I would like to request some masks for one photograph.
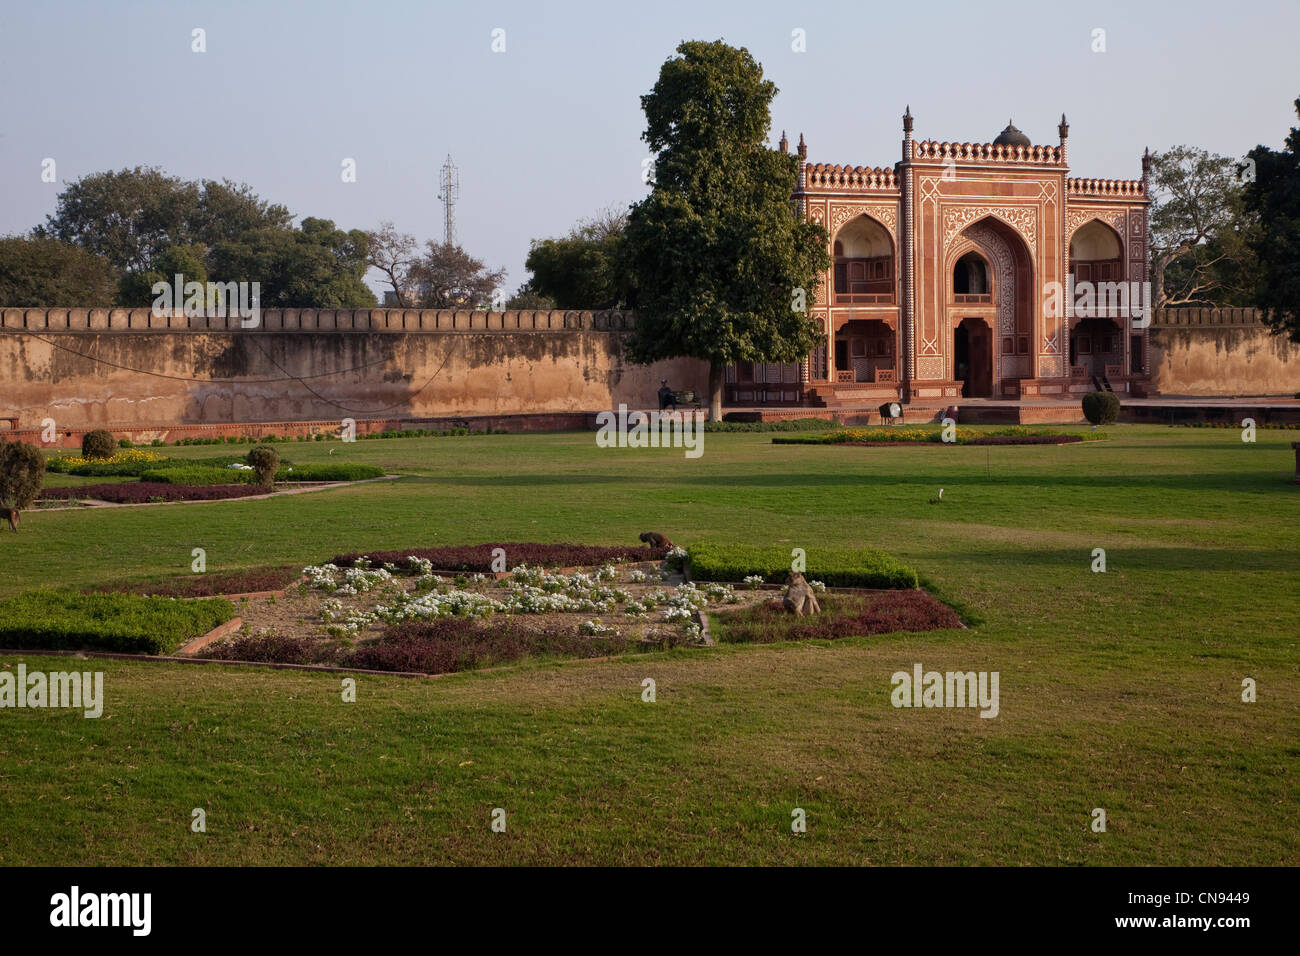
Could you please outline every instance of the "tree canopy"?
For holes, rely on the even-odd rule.
[[[1250,240],[1260,263],[1255,302],[1264,312],[1265,321],[1278,333],[1288,333],[1291,341],[1300,342],[1300,129],[1292,127],[1281,151],[1259,145],[1247,155],[1255,163],[1253,183],[1248,181],[1245,192],[1246,207],[1258,218],[1258,229]],[[1300,97],[1294,104],[1300,118]]]
[[[0,305],[20,307],[53,307],[112,302],[115,292],[115,278],[113,269],[105,258],[74,245],[50,238],[9,237],[0,239]]]
[[[1152,154],[1152,198],[1151,227],[1153,303],[1157,309],[1184,305],[1249,306],[1253,292],[1256,259],[1249,241],[1255,227],[1254,217],[1247,212],[1236,160],[1193,147],[1176,146],[1165,152]]]
[[[825,229],[798,217],[791,201],[797,182],[797,160],[764,145],[770,124],[770,104],[777,91],[747,51],[716,42],[686,41],[663,66],[654,88],[640,100],[648,122],[643,138],[656,153],[652,193],[631,209],[622,255],[638,320],[629,348],[632,359],[644,363],[677,356],[693,356],[710,362],[711,416],[720,417],[723,372],[726,364],[739,361],[798,361],[822,340],[823,331],[804,311],[830,263]]]
[[[626,304],[626,293],[618,265],[621,243],[629,220],[626,211],[610,207],[591,218],[582,220],[564,237],[533,240],[525,264],[532,276],[519,291],[519,297],[532,296],[534,301],[550,302],[553,308],[585,310],[620,308]]]

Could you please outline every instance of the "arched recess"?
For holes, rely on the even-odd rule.
[[[1071,235],[1069,247],[1069,272],[1076,282],[1116,282],[1124,280],[1123,244],[1120,235],[1109,225],[1094,217],[1081,225]]]
[[[832,275],[832,303],[837,305],[860,304],[894,304],[897,272],[894,242],[884,225],[869,215],[862,214],[846,222],[835,235],[832,248],[834,260]]]
[[[1016,229],[994,216],[987,216],[966,226],[949,245],[944,256],[942,301],[946,304],[946,327],[944,337],[948,350],[947,368],[953,379],[964,381],[966,394],[987,393],[994,397],[1017,393],[1014,382],[1035,377],[1035,345],[1039,338],[1033,259],[1028,244]],[[972,350],[967,338],[982,326],[976,322],[965,324],[964,353],[978,357],[982,366],[987,355],[988,368],[965,368],[966,378],[959,374],[957,333],[967,319],[980,319],[989,337],[987,352],[979,345]],[[960,274],[958,264],[974,256],[988,265],[988,291],[958,293]],[[988,387],[969,392],[972,380],[987,381]]]

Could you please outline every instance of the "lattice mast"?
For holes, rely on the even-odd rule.
[[[444,242],[448,245],[454,244],[455,238],[455,204],[459,196],[460,189],[459,174],[458,168],[454,165],[449,153],[447,158],[440,170],[440,191],[438,197],[444,205]]]

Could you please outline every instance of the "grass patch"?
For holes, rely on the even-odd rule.
[[[890,555],[878,550],[814,547],[806,549],[806,577],[810,580],[818,580],[830,587],[884,588],[916,588],[919,584],[917,572]],[[692,580],[740,583],[750,575],[760,575],[770,584],[784,583],[793,563],[792,549],[774,546],[765,547],[703,543],[688,547],[690,573]]]
[[[233,617],[236,609],[229,601],[218,599],[194,601],[120,594],[86,594],[51,590],[29,592],[0,602],[0,647],[63,650],[89,649],[121,653],[166,654]]]

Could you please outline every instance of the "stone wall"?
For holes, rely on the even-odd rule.
[[[634,317],[622,312],[462,312],[423,310],[266,310],[257,329],[242,329],[240,319],[152,315],[148,309],[0,309],[0,414],[12,427],[31,428],[51,417],[59,430],[93,427],[359,419],[405,420],[532,413],[537,415],[588,412],[617,406],[654,407],[660,378],[667,378],[673,387],[707,391],[707,364],[684,358],[641,367],[626,360],[623,331],[633,327]]]
[[[1292,397],[1300,391],[1300,345],[1290,342],[1285,335],[1273,335],[1254,309],[1183,308],[1157,311],[1151,324],[1149,360],[1154,388],[1162,395],[1223,396],[1271,396]]]

